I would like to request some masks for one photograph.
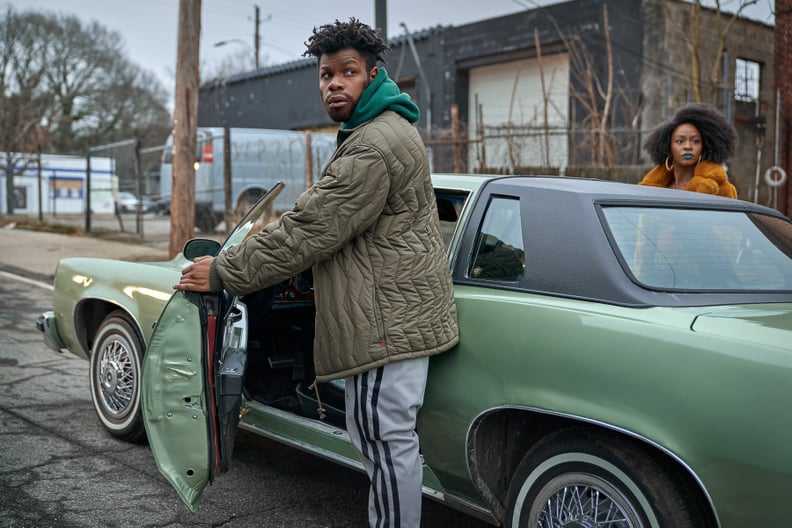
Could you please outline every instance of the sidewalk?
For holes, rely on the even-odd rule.
[[[47,282],[52,281],[57,263],[60,259],[70,257],[95,257],[131,261],[157,261],[168,260],[168,249],[164,247],[150,247],[137,244],[105,240],[88,236],[68,235],[11,228],[0,226],[0,270],[11,272]]]

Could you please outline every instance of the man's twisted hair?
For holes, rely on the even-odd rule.
[[[305,44],[307,49],[302,56],[313,56],[318,58],[322,55],[336,52],[345,49],[355,49],[364,57],[369,68],[375,67],[378,61],[384,61],[382,54],[391,49],[381,37],[379,29],[374,29],[351,16],[348,23],[337,20],[332,24],[326,24],[313,29],[313,33]]]
[[[671,119],[659,124],[649,135],[644,143],[644,147],[656,165],[663,164],[669,155],[673,131],[681,124],[689,123],[696,127],[701,135],[702,143],[702,152],[701,159],[719,164],[725,162],[735,151],[737,140],[737,134],[733,125],[712,105],[704,103],[690,103],[680,108]]]

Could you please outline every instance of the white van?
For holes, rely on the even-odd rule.
[[[336,146],[336,135],[326,133],[310,133],[311,153],[306,152],[307,132],[244,128],[230,128],[231,158],[231,206],[240,214],[244,213],[269,189],[281,180],[287,185],[274,204],[279,211],[291,210],[297,197],[306,187],[306,162],[310,154],[312,163],[312,181],[316,181],[325,165],[329,160]],[[198,128],[197,135],[195,186],[196,225],[202,232],[212,232],[225,215],[224,128]],[[172,134],[167,140],[162,159],[160,178],[161,201],[170,201],[172,192]]]

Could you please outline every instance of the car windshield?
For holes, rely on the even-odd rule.
[[[698,209],[651,208],[610,206],[602,208],[607,226],[624,263],[635,280],[646,287],[662,290],[748,291],[792,291],[792,222],[781,218],[753,213]]]

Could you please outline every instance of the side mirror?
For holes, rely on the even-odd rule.
[[[220,243],[214,240],[197,238],[186,242],[183,249],[183,254],[186,259],[193,260],[197,257],[204,256],[216,256],[222,247]]]

